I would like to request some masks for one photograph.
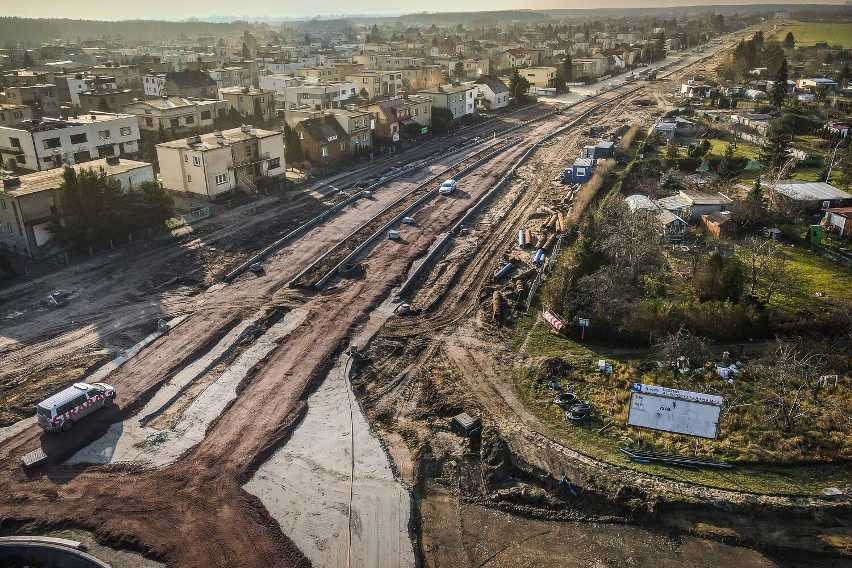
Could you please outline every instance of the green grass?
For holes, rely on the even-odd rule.
[[[779,41],[783,41],[788,33],[792,33],[795,39],[795,45],[800,47],[811,46],[819,42],[825,42],[832,46],[838,45],[845,48],[852,48],[852,28],[849,24],[837,23],[798,23],[782,27],[774,37]]]
[[[822,292],[827,299],[837,300],[847,303],[852,302],[852,273],[830,260],[802,247],[784,248],[783,255],[797,274],[801,281],[803,292],[816,301],[821,299],[814,296],[814,292]]]

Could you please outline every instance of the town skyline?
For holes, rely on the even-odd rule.
[[[643,9],[702,7],[694,0],[654,0],[646,2],[632,2],[624,0],[600,0],[591,8],[585,3],[574,0],[567,2],[560,0],[539,0],[535,2],[519,2],[515,0],[500,0],[496,1],[474,0],[468,4],[466,10],[459,10],[457,4],[448,0],[438,0],[429,4],[429,10],[399,10],[399,3],[388,0],[366,0],[359,3],[360,10],[342,9],[336,6],[318,10],[312,5],[304,7],[291,5],[284,10],[279,3],[272,0],[255,0],[250,12],[234,13],[234,4],[220,0],[175,3],[164,0],[152,0],[135,9],[99,0],[94,0],[89,5],[92,20],[178,20],[191,19],[201,21],[212,19],[219,21],[243,19],[299,19],[315,17],[356,16],[392,16],[424,12],[435,13],[502,11],[520,10],[531,11],[616,9],[622,8]],[[73,6],[59,0],[45,0],[36,4],[23,4],[7,8],[6,17],[44,18],[47,13],[53,18],[74,18],[80,14]],[[752,2],[748,0],[725,0],[721,3],[706,5],[707,9],[726,6],[771,5],[844,5],[843,0],[781,0]]]

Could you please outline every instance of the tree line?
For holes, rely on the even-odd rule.
[[[120,182],[108,175],[104,169],[74,169],[66,166],[60,188],[63,223],[52,227],[51,232],[64,245],[72,247],[92,247],[105,245],[111,241],[122,241],[134,232],[160,225],[175,214],[174,200],[157,181],[146,181],[124,191]]]

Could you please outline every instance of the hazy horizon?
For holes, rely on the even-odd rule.
[[[335,6],[321,11],[305,9],[301,6],[289,7],[283,10],[281,3],[275,0],[254,0],[251,11],[235,13],[233,2],[222,0],[191,0],[183,2],[175,2],[171,0],[149,0],[131,8],[104,0],[89,0],[83,10],[63,0],[42,0],[34,4],[19,3],[13,6],[7,6],[4,16],[34,18],[63,18],[93,20],[128,20],[133,19],[160,20],[178,20],[193,18],[203,21],[207,18],[259,19],[265,17],[273,19],[290,18],[308,18],[316,16],[351,15],[380,15],[384,16],[426,12],[425,10],[400,10],[398,2],[390,0],[363,0],[356,9]],[[642,2],[631,2],[623,0],[598,0],[592,8],[586,2],[557,0],[540,0],[528,3],[520,3],[516,0],[470,0],[462,11],[458,9],[458,3],[450,0],[434,0],[428,4],[428,13],[443,12],[474,12],[478,11],[583,9],[691,7],[706,5],[694,0],[666,0]],[[826,1],[822,0],[778,0],[772,1],[725,0],[705,6],[741,6],[759,4],[783,4],[792,6],[811,5],[843,5],[843,0]]]

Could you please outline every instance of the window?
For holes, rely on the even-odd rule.
[[[275,169],[280,167],[280,157],[277,157],[270,160],[268,166],[269,169]]]
[[[79,134],[72,134],[70,137],[70,142],[73,144],[77,144],[86,143],[88,140],[86,133],[81,133]]]
[[[193,162],[194,166],[201,166],[201,160],[199,156],[193,156]]]
[[[366,143],[368,135],[367,134],[363,134],[361,140]]]
[[[301,141],[302,140],[304,139],[304,135],[302,131],[298,132],[298,137]]]
[[[170,127],[174,128],[179,127],[179,119],[175,118],[171,119],[170,120]]]
[[[102,130],[104,131],[99,131],[98,134],[99,139],[104,140],[109,139],[111,136],[110,130]]]
[[[187,181],[190,182],[192,181],[191,175],[187,175]]]
[[[5,201],[5,200],[0,199],[0,209],[4,210],[8,209],[7,208]]]
[[[202,111],[200,114],[200,119],[203,120],[210,120],[212,117],[211,111]]]
[[[13,111],[13,118],[22,118],[23,116],[23,112],[21,111]]]
[[[322,152],[321,152],[323,157],[327,157],[329,154],[328,148],[329,147],[325,146],[323,147],[322,148]]]
[[[418,116],[419,111],[416,107],[414,110],[414,116]]]
[[[58,148],[62,146],[61,145],[60,138],[56,136],[56,138],[43,139],[43,147],[46,149]]]
[[[227,174],[220,174],[215,176],[215,182],[218,186],[219,185],[227,183]]]
[[[145,120],[146,126],[151,127],[153,127],[153,119],[151,118],[146,118]]]
[[[11,224],[10,222],[8,229],[9,234],[12,235],[13,233],[13,229]]]
[[[127,126],[128,127],[121,127],[120,130],[120,135],[123,136],[130,136],[131,134],[131,127]]]
[[[339,147],[340,145],[340,150],[343,151],[345,150],[347,145],[346,142],[340,142]]]
[[[187,125],[194,124],[195,121],[194,116],[187,116],[185,121]]]

